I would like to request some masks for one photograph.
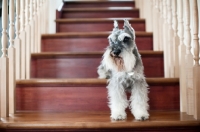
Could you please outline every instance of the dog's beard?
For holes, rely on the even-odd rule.
[[[117,67],[118,72],[119,71],[123,71],[124,69],[124,62],[123,58],[122,58],[118,56],[114,56],[111,51],[110,55],[114,62]]]
[[[108,48],[104,54],[103,57],[103,64],[106,68],[107,69],[114,70],[118,72],[126,71],[127,72],[131,72],[133,69],[135,65],[136,61],[135,55],[131,52],[130,53],[128,52],[122,52],[120,56],[116,56],[112,55],[111,51],[112,50]]]

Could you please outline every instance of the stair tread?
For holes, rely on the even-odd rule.
[[[60,33],[48,34],[42,34],[42,38],[47,38],[62,37],[108,37],[108,35],[112,32],[110,31],[107,31],[103,32],[64,32]],[[153,33],[151,32],[140,31],[136,31],[135,33],[136,37],[143,36],[153,36]]]
[[[52,113],[48,112],[44,113],[40,112],[36,113],[32,112],[28,113],[22,112],[17,113],[9,117],[2,120],[2,123],[0,123],[0,128],[15,129],[29,129],[33,128],[38,129],[42,128],[49,129],[83,129],[100,129],[117,128],[117,129],[121,128],[125,129],[136,128],[145,128],[149,129],[147,127],[153,128],[166,127],[169,129],[171,127],[196,127],[194,126],[199,127],[200,125],[200,121],[195,120],[192,116],[188,115],[185,114],[178,111],[150,111],[150,119],[146,121],[135,121],[133,116],[132,116],[130,112],[128,112],[128,116],[126,120],[122,121],[111,121],[110,118],[110,112],[106,111],[106,112],[102,111],[98,112],[97,111],[93,112],[84,112]]]
[[[90,7],[89,8],[87,7],[83,8],[63,8],[62,11],[66,11],[81,12],[79,11],[83,12],[81,11],[87,12],[102,11],[139,11],[139,9],[138,8],[130,7],[94,7],[96,8]]]
[[[45,79],[41,78],[39,79],[33,78],[35,79],[21,80],[17,80],[16,83],[17,85],[26,84],[106,84],[107,80],[106,79],[90,78],[78,78],[70,79],[66,78],[62,79],[53,78],[49,79]],[[179,79],[177,78],[163,78],[159,77],[161,78],[146,78],[147,83],[152,83],[150,84],[157,83],[165,84],[170,83],[178,83],[179,81]]]
[[[123,21],[125,19],[123,18],[59,18],[61,19],[56,19],[55,22],[61,23],[65,23],[80,22],[113,22],[113,20]],[[129,22],[145,22],[145,19],[139,18],[125,18],[129,20]]]

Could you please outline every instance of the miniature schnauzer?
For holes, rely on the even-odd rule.
[[[122,120],[126,119],[126,114],[125,110],[129,105],[130,102],[130,107],[132,113],[135,117],[136,120],[145,120],[149,118],[148,109],[149,108],[148,101],[148,86],[145,78],[143,72],[144,67],[139,53],[135,43],[135,32],[127,20],[125,18],[124,23],[124,29],[119,29],[117,21],[114,21],[114,27],[112,32],[108,38],[109,42],[109,46],[107,47],[100,65],[98,69],[99,78],[104,78],[108,79],[108,84],[107,88],[108,90],[109,106],[111,110],[111,119],[116,120]],[[129,91],[131,94],[130,101],[126,100],[127,98],[126,91]]]

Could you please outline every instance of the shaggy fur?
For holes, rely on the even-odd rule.
[[[114,27],[112,32],[108,38],[109,42],[109,46],[107,47],[100,65],[98,69],[99,78],[104,78],[108,79],[108,85],[107,87],[108,91],[109,105],[111,112],[111,119],[116,120],[122,120],[126,119],[126,114],[125,109],[129,106],[133,115],[134,115],[136,120],[145,120],[149,118],[148,110],[149,106],[147,102],[148,102],[148,86],[145,79],[143,72],[144,67],[139,53],[135,43],[135,32],[127,20],[125,18],[124,23],[124,29],[119,29],[117,21],[114,21]],[[126,91],[131,92],[131,96],[129,102],[126,95]]]

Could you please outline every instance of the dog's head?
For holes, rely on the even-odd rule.
[[[136,64],[138,59],[140,56],[138,52],[137,48],[135,44],[135,32],[134,30],[129,23],[128,20],[125,19],[124,21],[124,25],[123,29],[119,29],[119,27],[117,21],[114,21],[114,27],[112,32],[109,36],[108,38],[109,42],[109,46],[108,46],[106,51],[104,54],[104,62],[107,68],[110,69],[115,69],[118,71],[124,71],[128,72],[132,71]]]
[[[134,48],[135,35],[135,31],[134,30],[130,25],[128,21],[128,20],[125,19],[124,22],[124,29],[119,29],[119,27],[117,21],[114,21],[114,27],[112,32],[109,36],[108,38],[109,42],[109,46],[111,49],[111,56],[113,57],[122,58],[121,53],[126,52],[132,52]]]

